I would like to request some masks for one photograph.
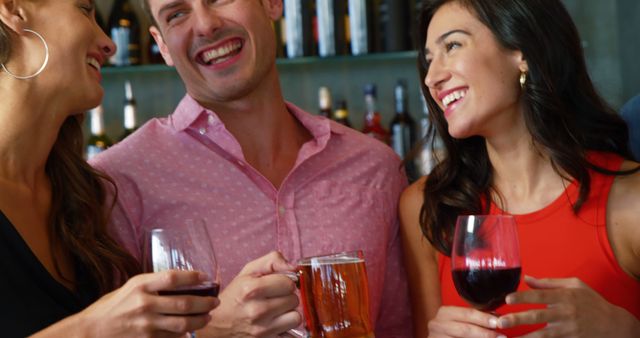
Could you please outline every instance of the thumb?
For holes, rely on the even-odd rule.
[[[292,271],[296,268],[286,260],[280,252],[274,251],[270,253],[246,264],[239,274],[240,275],[247,275],[258,276],[269,275],[278,272],[285,272]]]

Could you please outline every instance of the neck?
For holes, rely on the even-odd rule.
[[[242,149],[246,161],[267,178],[275,187],[279,187],[282,181],[293,167],[300,147],[311,138],[308,132],[288,110],[282,95],[279,84],[276,80],[274,85],[270,86],[269,90],[256,91],[240,100],[228,103],[211,105],[207,107],[214,111],[224,123],[226,128],[238,141]]]
[[[563,179],[561,175],[555,171],[548,156],[534,143],[529,132],[516,132],[514,137],[505,137],[501,139],[487,139],[486,143],[489,156],[494,172],[492,184],[500,195],[501,199],[497,199],[502,209],[514,214],[520,214],[529,213],[544,208],[556,199],[565,189],[569,182]]]
[[[13,80],[7,80],[0,83],[0,88],[2,95],[0,109],[0,125],[4,126],[0,129],[0,178],[11,181],[15,183],[20,182],[32,186],[44,175],[46,162],[57,136],[59,129],[63,122],[63,114],[58,113],[53,105],[47,105],[47,100],[33,90],[34,85],[19,83]]]

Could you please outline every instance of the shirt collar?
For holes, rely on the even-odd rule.
[[[183,131],[192,126],[198,119],[204,115],[208,115],[213,117],[214,125],[224,125],[214,112],[202,106],[188,94],[180,101],[171,118],[173,125],[177,131]],[[292,103],[286,102],[287,109],[312,135],[314,139],[319,140],[326,138],[332,133],[339,134],[346,132],[338,125],[325,118],[309,114]]]

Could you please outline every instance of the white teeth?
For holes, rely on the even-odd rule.
[[[453,102],[462,98],[466,96],[466,90],[459,90],[449,94],[443,98],[442,102],[444,105],[446,107]]]
[[[215,59],[219,59],[214,63],[222,62],[228,59],[231,53],[241,48],[242,44],[238,40],[233,42],[229,43],[218,48],[208,51],[203,54],[203,62],[208,63]]]
[[[87,63],[98,70],[102,69],[101,68],[101,66],[97,59],[89,57],[87,60]]]

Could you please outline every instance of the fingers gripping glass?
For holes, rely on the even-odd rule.
[[[521,269],[519,248],[516,222],[512,216],[504,215],[467,215],[458,217],[454,236],[452,258],[452,277],[458,294],[475,308],[484,311],[492,311],[504,304],[506,295],[516,290],[520,281]]]
[[[168,270],[199,271],[209,275],[210,279],[199,285],[176,289],[159,291],[159,295],[190,295],[216,297],[219,291],[218,265],[213,247],[204,220],[186,220],[166,227],[156,228],[149,231],[145,253],[145,271],[150,272],[158,272]],[[191,333],[191,337],[195,337],[195,333]]]

